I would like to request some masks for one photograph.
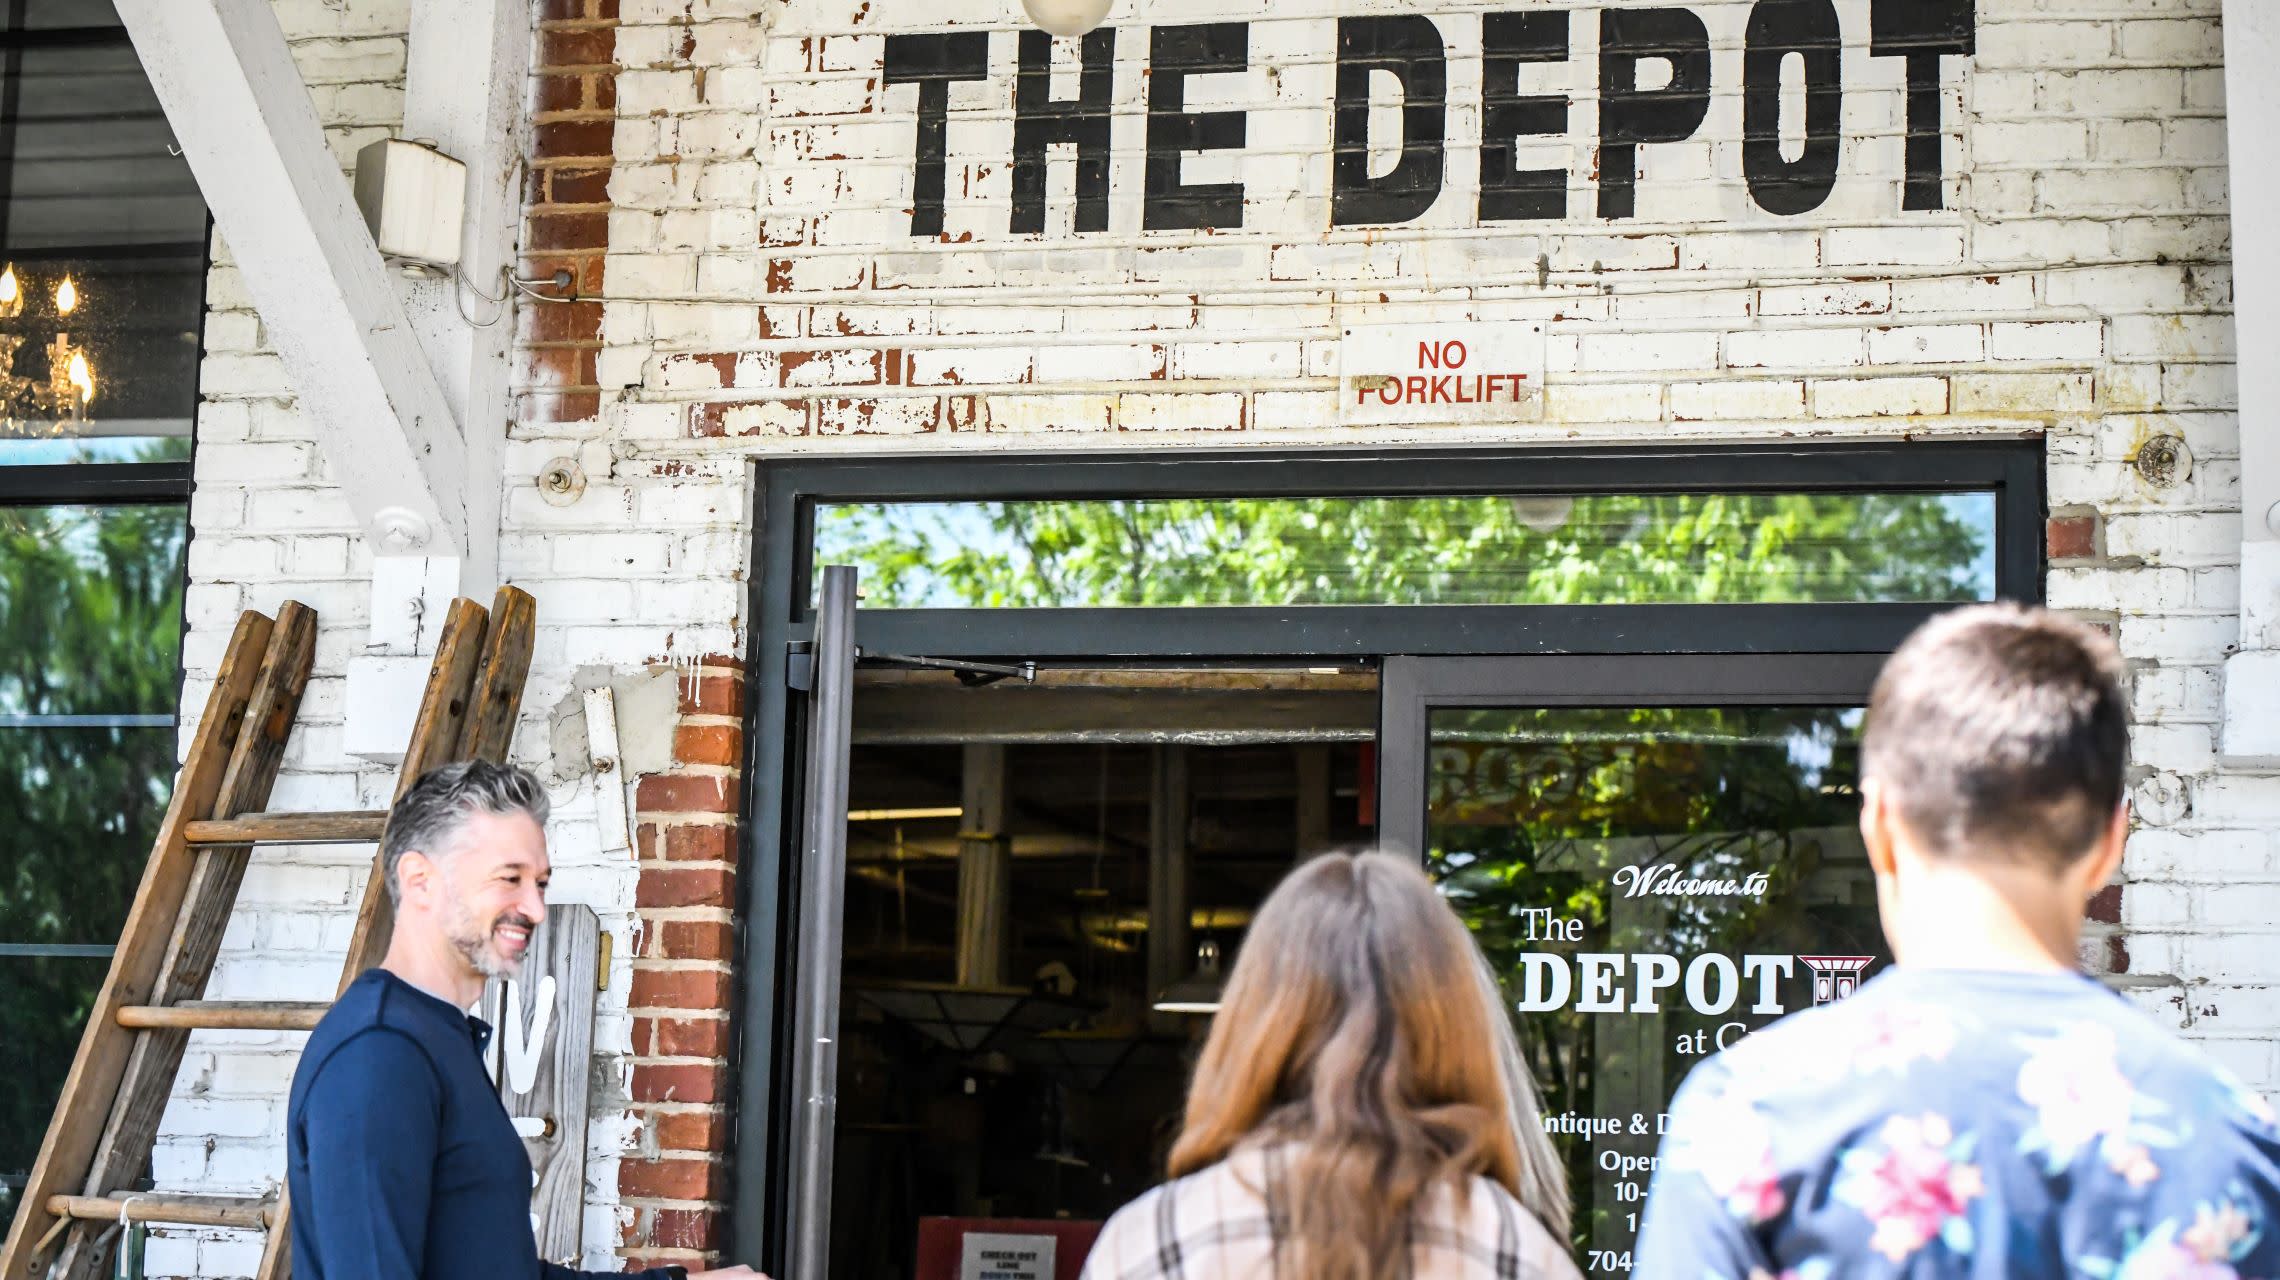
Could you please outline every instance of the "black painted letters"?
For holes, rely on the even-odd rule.
[[[1530,67],[1561,67],[1571,59],[1574,10],[1545,5],[1479,14],[1480,95],[1477,113],[1455,113],[1467,136],[1452,140],[1448,94],[1451,51],[1436,19],[1416,13],[1339,18],[1334,26],[1336,71],[1328,125],[1332,148],[1328,219],[1333,227],[1400,225],[1425,217],[1443,193],[1450,147],[1479,144],[1477,222],[1570,219],[1570,181],[1586,162],[1523,169],[1520,156],[1528,139],[1569,139],[1572,103],[1567,92],[1522,92]],[[1011,234],[1040,235],[1048,223],[1049,161],[1057,145],[1075,149],[1075,230],[1095,234],[1110,228],[1119,31],[1104,27],[1081,38],[1075,97],[1053,96],[1054,38],[1036,29],[895,34],[884,37],[882,84],[918,86],[910,234],[944,235],[951,84],[982,81],[986,88],[960,92],[1002,113],[1012,72]],[[1741,70],[1741,158],[1749,199],[1768,213],[1795,218],[1826,206],[1842,177],[1846,147],[1845,33],[1837,0],[1753,0],[1748,11]],[[1672,2],[1647,7],[1609,2],[1598,5],[1598,134],[1589,158],[1601,219],[1635,218],[1642,146],[1695,141],[1709,116],[1714,85],[1709,30],[1698,8]],[[1253,66],[1249,23],[1154,26],[1148,34],[1139,228],[1151,232],[1243,228],[1259,176],[1190,183],[1184,166],[1200,153],[1244,150],[1252,141],[1245,109],[1189,110],[1193,77],[1244,73]],[[1866,0],[1871,55],[1904,60],[1906,77],[1905,212],[1944,208],[1942,60],[1975,52],[1976,0]],[[1399,157],[1387,173],[1371,175],[1371,87],[1382,72],[1399,93]],[[1804,67],[1802,114],[1783,98],[1783,75],[1792,57]],[[1277,100],[1277,151],[1305,144]],[[1714,218],[1730,211],[1704,191],[1688,217]],[[1010,158],[974,157],[976,179]],[[1804,141],[1793,157],[1783,144],[1784,130]],[[1452,31],[1469,32],[1470,18],[1451,17]]]
[[[1871,0],[1871,54],[1905,58],[1907,81],[1906,181],[1903,208],[1910,211],[1943,209],[1943,114],[1940,90],[1940,59],[1944,56],[1968,56],[1975,52],[1975,0]]]
[[[1519,170],[1516,141],[1523,136],[1561,136],[1568,130],[1569,102],[1565,95],[1522,95],[1517,89],[1523,64],[1563,62],[1569,56],[1569,14],[1564,11],[1483,14],[1484,85],[1481,121],[1479,220],[1560,219],[1567,215],[1568,168]]]
[[[1205,150],[1239,149],[1246,145],[1247,117],[1242,111],[1186,112],[1186,80],[1191,75],[1244,71],[1248,64],[1249,27],[1241,22],[1155,28],[1151,43],[1143,228],[1147,230],[1233,228],[1242,226],[1244,189],[1240,182],[1188,185],[1181,178],[1186,153]]]
[[[1057,100],[1051,97],[1051,67],[1054,37],[1040,29],[1021,31],[1015,96],[1013,198],[1010,230],[1016,234],[1039,234],[1045,230],[1048,153],[1052,144],[1067,143],[1077,146],[1075,227],[1079,233],[1107,231],[1109,219],[1109,162],[1111,138],[1111,106],[1116,30],[1105,26],[1083,36],[1079,99]]]
[[[1635,214],[1638,144],[1679,142],[1691,138],[1706,118],[1710,103],[1711,63],[1708,31],[1702,19],[1691,10],[1674,8],[1604,10],[1601,15],[1600,85],[1601,125],[1599,215],[1604,218],[1627,218]],[[1667,86],[1655,89],[1638,89],[1640,61],[1651,58],[1667,60],[1672,72]]]
[[[1743,161],[1746,180],[1753,199],[1768,212],[1794,216],[1819,208],[1829,197],[1837,180],[1842,148],[1841,26],[1833,0],[1758,0],[1749,17],[1745,44]],[[1782,69],[1787,56],[1801,55],[1805,72],[1805,144],[1798,161],[1790,163],[1782,152]]]
[[[981,32],[888,35],[882,70],[885,85],[918,84],[919,100],[911,235],[938,236],[943,233],[947,156],[948,87],[952,81],[986,79],[988,75],[988,35]]]
[[[1331,219],[1333,225],[1395,225],[1420,217],[1438,198],[1445,173],[1447,57],[1439,30],[1430,18],[1414,15],[1339,19]],[[1373,71],[1390,72],[1402,86],[1402,143],[1399,161],[1389,173],[1374,179],[1369,175],[1370,78]]]

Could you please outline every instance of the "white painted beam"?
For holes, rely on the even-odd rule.
[[[2242,596],[2240,649],[2226,663],[2221,756],[2235,766],[2280,768],[2280,363],[2255,355],[2280,348],[2280,241],[2267,230],[2280,223],[2280,81],[2270,71],[2280,60],[2280,7],[2269,0],[2231,0],[2223,6],[2237,346],[2245,357],[2238,365],[2242,504]]]
[[[267,0],[118,0],[118,10],[306,412],[317,425],[320,446],[375,550],[383,554],[457,555],[466,544],[465,449],[445,391],[430,369],[395,285],[367,230]]]
[[[403,137],[426,140],[466,165],[465,221],[461,267],[466,283],[432,279],[404,281],[404,291],[415,334],[457,412],[466,447],[463,488],[469,532],[457,592],[488,599],[497,579],[496,539],[503,483],[502,453],[511,413],[511,346],[516,298],[501,278],[501,268],[513,265],[522,221],[521,186],[533,28],[529,0],[411,0]]]

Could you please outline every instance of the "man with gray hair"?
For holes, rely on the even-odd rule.
[[[545,911],[544,891],[551,872],[544,833],[548,802],[539,782],[525,770],[478,760],[447,766],[424,775],[397,802],[383,840],[383,873],[396,916],[383,963],[355,979],[312,1033],[295,1074],[288,1109],[288,1165],[295,1274],[305,1280],[443,1280],[448,1277],[568,1280],[589,1274],[538,1260],[529,1220],[532,1168],[482,1061],[491,1028],[464,1011],[480,1000],[487,978],[515,976]],[[663,1267],[640,1273],[654,1280],[688,1280],[685,1268]],[[756,1275],[745,1267],[704,1273],[727,1279]]]

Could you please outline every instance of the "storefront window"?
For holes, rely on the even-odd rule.
[[[8,1216],[36,1154],[170,796],[176,758],[192,418],[196,409],[207,214],[117,15],[105,0],[15,0],[0,7],[0,549],[0,936],[0,1039],[14,1068],[0,1095],[0,1217]]]
[[[1693,450],[770,463],[762,468],[754,664],[805,651],[808,684],[759,691],[750,799],[756,856],[798,860],[800,963],[837,964],[840,999],[809,1017],[838,1055],[832,1079],[748,1081],[746,1116],[836,1087],[832,1128],[771,1112],[787,1158],[742,1161],[739,1209],[772,1241],[797,1221],[828,1223],[833,1276],[946,1276],[977,1238],[1079,1259],[1104,1219],[1161,1176],[1187,1073],[1259,902],[1296,862],[1327,848],[1369,845],[1420,858],[1496,967],[1576,1192],[1575,1261],[1592,1273],[1627,1273],[1665,1109],[1690,1066],[1783,1014],[1846,997],[1886,962],[1858,828],[1858,732],[1882,652],[1954,603],[2034,598],[2041,580],[2042,458],[2029,444]],[[822,565],[853,566],[860,607],[811,598]],[[761,994],[747,1033],[768,1042],[792,1002]],[[812,805],[848,806],[842,865]],[[848,754],[812,757],[843,714]],[[777,829],[825,833],[791,848],[773,843]]]
[[[187,510],[180,506],[0,508],[0,830],[7,831],[7,853],[0,861],[0,1038],[18,1067],[10,1087],[0,1091],[0,1211],[6,1211],[45,1131],[50,1106],[67,1069],[169,797],[173,774]]]
[[[1995,494],[1801,492],[1283,498],[829,504],[816,513],[814,564],[855,564],[863,574],[867,608],[1704,603],[1957,603],[1994,598]]]
[[[1566,1158],[1576,1201],[1577,1258],[1588,1271],[1626,1273],[1668,1100],[1691,1065],[1781,1015],[1840,999],[1884,963],[1872,882],[1857,832],[1858,708],[1700,707],[1583,708],[1436,709],[1429,720],[1427,862],[1505,980],[1553,1138]]]
[[[846,1280],[954,1275],[960,1237],[974,1231],[1059,1235],[1058,1250],[1080,1256],[1108,1214],[1159,1181],[1206,1016],[1162,1011],[1158,998],[1193,970],[1206,943],[1234,963],[1257,905],[1305,850],[1366,841],[1377,679],[1369,672],[1062,669],[1022,682],[967,688],[945,672],[866,671],[859,677],[847,857],[831,1275]],[[1181,943],[1168,952],[1151,937],[1152,909],[1178,913]]]
[[[118,18],[106,0],[14,0],[0,42],[0,465],[187,460],[194,412],[208,221],[206,208]]]

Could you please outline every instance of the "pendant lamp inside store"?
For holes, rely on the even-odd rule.
[[[1198,945],[1196,969],[1186,977],[1172,984],[1159,994],[1153,1005],[1154,1011],[1166,1013],[1214,1015],[1220,1007],[1224,986],[1220,950],[1216,941],[1206,939]]]
[[[1023,6],[1033,24],[1056,36],[1075,36],[1087,34],[1101,25],[1111,6],[1113,0],[1023,0]]]

